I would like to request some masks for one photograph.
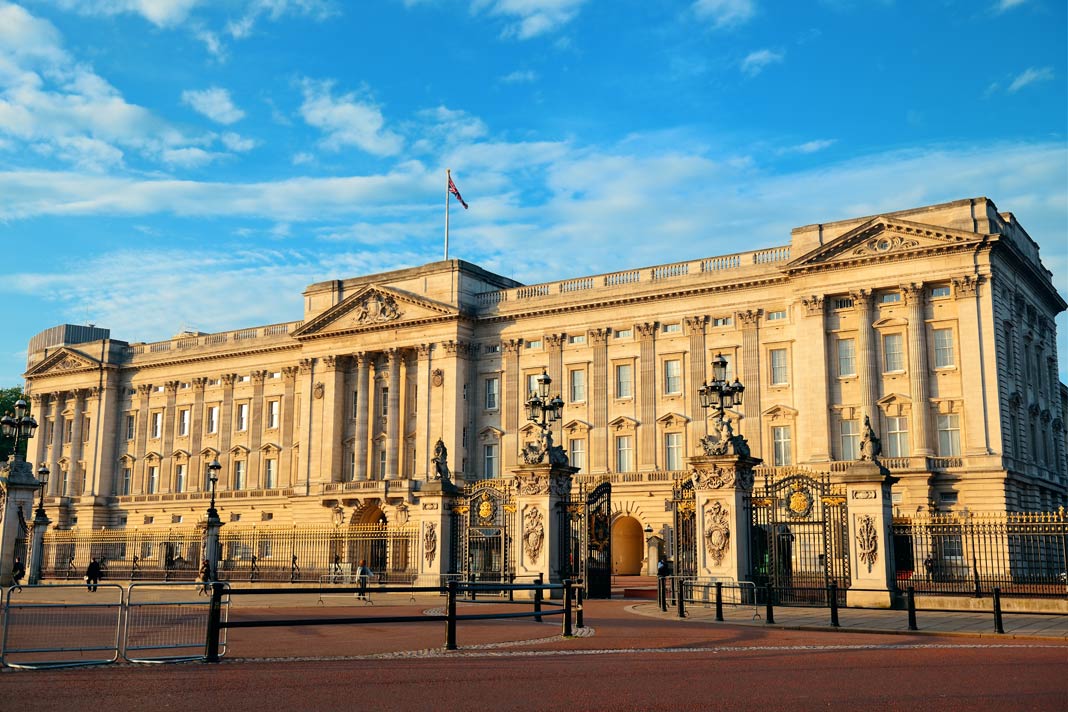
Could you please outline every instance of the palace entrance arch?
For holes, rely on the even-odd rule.
[[[613,575],[638,575],[642,573],[642,565],[645,554],[644,545],[644,531],[639,521],[631,515],[618,516],[612,526],[612,541],[611,550],[613,555],[612,570]]]

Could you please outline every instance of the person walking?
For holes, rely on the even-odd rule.
[[[199,577],[198,579],[202,584],[198,595],[207,595],[209,592],[209,585],[211,581],[211,567],[208,559],[204,559],[199,570]]]
[[[97,558],[93,557],[87,568],[85,576],[85,580],[88,592],[96,592],[101,575],[101,568]]]
[[[366,590],[369,580],[373,575],[371,569],[367,566],[367,562],[365,559],[361,559],[358,566],[357,573],[359,589],[358,599],[364,600],[366,595]]]
[[[21,580],[25,575],[25,568],[20,557],[16,556],[14,559],[13,565],[11,573],[13,581],[13,586],[17,588],[18,591],[22,592]]]

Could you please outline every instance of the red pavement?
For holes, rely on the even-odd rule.
[[[561,640],[558,619],[460,623],[458,634],[461,651],[443,652],[444,623],[231,630],[229,655],[222,664],[132,665],[53,671],[6,671],[0,675],[0,712],[30,705],[36,710],[71,710],[91,706],[110,712],[201,708],[295,710],[433,710],[476,707],[491,710],[757,710],[853,708],[887,710],[1068,710],[1068,646],[1052,641],[979,641],[922,636],[787,631],[719,624],[697,624],[632,615],[626,601],[588,601],[585,615],[594,635]],[[338,615],[342,610],[234,610],[234,620],[264,615]],[[385,608],[344,609],[360,615],[383,615]],[[389,614],[427,608],[390,606]]]

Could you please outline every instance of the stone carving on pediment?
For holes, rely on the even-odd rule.
[[[811,295],[800,299],[808,317],[809,316],[822,316],[824,309],[824,295]]]
[[[920,243],[916,240],[902,235],[884,233],[864,241],[853,249],[852,255],[857,257],[876,256],[918,247]]]
[[[521,495],[544,495],[550,492],[548,479],[541,476],[537,473],[519,473],[514,476],[514,484],[517,493]]]
[[[706,553],[715,565],[720,565],[730,548],[730,535],[729,508],[718,500],[710,504],[705,513],[705,529],[704,534]]]
[[[736,487],[742,489],[751,489],[754,481],[754,475],[752,470],[748,468],[724,467],[714,464],[709,468],[691,468],[691,474],[695,489],[700,490],[706,490]]]
[[[959,299],[970,298],[974,298],[978,291],[978,287],[983,278],[970,275],[966,275],[952,280],[953,288],[955,297]]]
[[[390,295],[377,292],[371,292],[354,307],[350,322],[356,325],[366,325],[386,322],[398,319],[402,314],[394,298]]]
[[[60,371],[71,370],[86,367],[88,364],[79,359],[69,356],[68,356],[61,361],[53,366],[51,370]]]
[[[762,315],[763,311],[762,309],[749,309],[751,310],[740,311],[736,313],[737,321],[741,324],[743,328],[753,328],[757,326],[759,320]]]
[[[545,537],[542,511],[536,507],[529,507],[524,516],[524,528],[523,537],[524,551],[530,563],[535,564],[540,557]]]

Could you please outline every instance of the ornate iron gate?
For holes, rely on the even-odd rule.
[[[611,598],[611,483],[606,481],[596,486],[585,498],[585,524],[587,543],[585,569],[583,577],[586,582],[586,590],[588,598]]]
[[[774,589],[779,603],[810,604],[826,604],[826,587],[834,580],[843,596],[850,580],[847,509],[844,488],[831,484],[828,477],[817,478],[806,474],[793,474],[774,481],[770,474],[765,476],[763,484],[756,483],[751,500],[751,578],[759,586],[768,586]]]
[[[516,507],[512,498],[512,481],[503,479],[490,479],[466,486],[461,503],[454,508],[454,552],[458,553],[456,568],[466,581],[507,581],[514,572],[514,563],[511,558],[511,552]]]
[[[695,577],[697,572],[697,538],[695,505],[696,501],[694,486],[692,479],[688,477],[683,480],[676,480],[673,489],[674,528],[675,544],[674,548],[675,556],[673,574],[678,576]]]

